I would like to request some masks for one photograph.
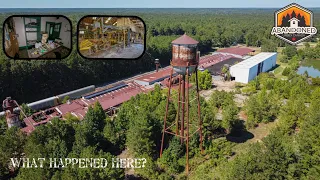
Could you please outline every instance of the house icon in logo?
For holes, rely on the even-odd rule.
[[[292,28],[296,28],[300,27],[298,25],[300,20],[298,20],[298,19],[294,17],[292,18],[287,22],[290,22],[290,27]]]

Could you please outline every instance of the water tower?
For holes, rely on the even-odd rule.
[[[187,175],[189,170],[189,138],[193,135],[198,132],[200,136],[200,146],[201,152],[203,152],[202,141],[202,122],[200,116],[200,103],[198,83],[198,75],[197,71],[199,60],[200,53],[197,46],[198,42],[185,34],[172,42],[172,56],[171,65],[172,67],[169,82],[169,87],[167,100],[166,107],[166,113],[164,119],[164,124],[163,129],[161,146],[160,153],[160,158],[162,155],[164,144],[164,138],[165,134],[169,134],[174,135],[179,137],[182,143],[186,143],[186,169]],[[189,133],[189,124],[190,126],[189,117],[189,76],[194,72],[196,76],[196,88],[198,111],[198,120],[196,130],[195,132]],[[173,70],[177,73],[179,77],[178,100],[178,109],[177,116],[175,124],[171,125],[167,125],[168,110],[171,92],[172,78]],[[176,129],[172,131],[172,127],[175,125]]]
[[[14,108],[18,107],[18,106],[15,100],[12,100],[11,97],[7,97],[3,102],[2,106],[4,111],[5,111],[7,124],[9,128],[13,127],[14,126],[20,127],[20,124],[19,115],[14,112]]]

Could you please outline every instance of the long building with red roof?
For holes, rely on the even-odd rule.
[[[216,51],[219,53],[227,55],[232,55],[238,58],[241,58],[248,55],[252,55],[250,54],[256,51],[249,48],[243,47],[232,47],[230,48],[220,49]]]
[[[27,126],[21,129],[28,134],[32,132],[35,128],[35,127],[39,125],[48,123],[52,118],[57,117],[61,118],[70,113],[72,115],[79,119],[83,119],[89,107],[93,105],[94,103],[99,102],[104,110],[107,112],[111,112],[116,107],[129,100],[133,97],[140,93],[143,93],[144,91],[140,86],[132,82],[127,84],[121,88],[102,94],[95,96],[91,98],[87,99],[83,97],[72,101],[68,101],[67,103],[56,106],[40,112],[34,114],[24,119],[25,125]],[[94,93],[99,93],[99,91]]]
[[[51,118],[57,117],[62,118],[68,114],[70,114],[80,119],[83,119],[89,107],[93,105],[95,102],[99,102],[104,110],[108,113],[109,112],[113,112],[114,109],[138,94],[141,93],[147,92],[153,89],[154,84],[158,83],[164,86],[167,86],[170,75],[171,69],[170,67],[166,67],[157,72],[152,72],[137,78],[127,83],[121,82],[117,83],[113,86],[107,86],[103,88],[96,89],[96,91],[88,94],[84,94],[82,98],[69,101],[67,103],[56,106],[40,112],[38,112],[24,119],[26,126],[21,130],[29,134],[34,130],[36,126],[50,122]],[[220,63],[220,64],[227,60],[232,58],[236,58],[235,55],[220,53],[200,58],[199,63],[199,67],[206,69],[216,64]],[[187,38],[182,38],[181,41],[187,43],[189,42]],[[173,78],[178,74],[173,71]],[[226,52],[237,52],[233,50],[229,51],[223,51]],[[188,87],[192,85],[190,84]],[[245,51],[248,52],[249,50]]]

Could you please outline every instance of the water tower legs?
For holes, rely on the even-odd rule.
[[[169,103],[171,88],[171,81],[173,72],[173,68],[172,67],[170,74],[169,84],[168,95],[166,105],[166,111],[164,119],[164,123],[162,137],[161,145],[160,154],[160,159],[162,156],[163,148],[164,140],[164,136],[166,129],[166,122],[168,113]]]
[[[200,99],[199,92],[198,77],[198,72],[197,67],[195,72],[196,78],[196,89],[198,108],[198,114],[199,128],[200,140],[200,144],[201,154],[203,154],[203,144],[202,129],[201,111],[200,106]]]
[[[178,104],[177,117],[175,123],[167,127],[167,120],[168,116],[169,104],[171,97],[172,80],[173,68],[170,74],[168,94],[163,128],[161,145],[160,154],[160,159],[162,156],[164,145],[164,137],[165,133],[170,134],[176,136],[180,138],[181,143],[186,143],[186,173],[189,174],[189,138],[197,132],[199,133],[200,137],[200,145],[201,153],[203,153],[203,149],[202,125],[201,117],[200,110],[201,112],[200,105],[200,100],[198,82],[198,77],[197,68],[195,68],[196,78],[196,96],[198,108],[198,114],[197,118],[199,123],[197,129],[190,135],[189,131],[190,131],[189,127],[190,123],[189,114],[189,88],[190,84],[189,79],[190,81],[189,74],[189,67],[187,67],[185,75],[179,75],[179,77]],[[175,130],[171,130],[172,125],[176,125]],[[179,126],[180,128],[180,134],[179,131]]]
[[[186,79],[186,83],[183,84],[186,84],[187,82],[186,100],[185,102],[186,104],[186,173],[189,174],[189,68],[187,68],[186,71],[186,76],[185,74]]]
[[[182,81],[181,78],[182,78],[181,75],[178,75],[179,80],[178,95],[178,108],[177,112],[176,125],[176,135],[180,134],[179,133],[179,124],[180,114],[181,102],[180,104],[181,100],[181,84],[182,86],[181,81]]]
[[[182,102],[179,103],[182,103],[182,109],[181,124],[180,136],[181,144],[184,142],[184,124],[185,120],[184,122],[185,116],[185,75],[181,75],[182,77]]]

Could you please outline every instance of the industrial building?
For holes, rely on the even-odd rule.
[[[96,86],[92,85],[90,86],[89,86],[75,90],[65,93],[47,98],[27,104],[27,106],[31,108],[32,110],[37,111],[52,107],[57,105],[61,103],[65,97],[69,97],[69,99],[75,99],[80,98],[84,95],[89,93],[95,91],[95,87]],[[21,108],[17,107],[13,109],[15,113],[19,113]],[[5,114],[5,112],[3,110],[1,113],[0,111],[0,116],[6,115]]]
[[[93,85],[58,95],[31,103],[27,104],[29,107],[38,112],[28,117],[24,118],[23,123],[26,125],[21,127],[23,132],[30,133],[39,125],[48,123],[53,117],[64,118],[68,113],[80,119],[83,119],[86,113],[88,108],[98,101],[101,105],[105,112],[111,115],[115,113],[120,105],[140,93],[145,93],[152,90],[155,84],[159,84],[164,87],[168,87],[171,70],[169,66],[156,71],[150,72],[126,82],[123,81],[115,83],[99,88],[97,88]],[[219,67],[236,59],[238,62],[242,60],[237,58],[233,55],[223,54],[214,54],[207,56],[201,57],[199,61],[199,68],[207,69],[214,68],[217,64]],[[177,72],[174,70],[172,74],[171,85],[173,89],[177,89],[180,87],[176,84],[180,79]],[[67,103],[61,104],[62,100],[67,96],[71,99]],[[21,109],[18,107],[14,107],[14,112],[18,113]],[[193,84],[185,83],[186,87],[190,88]],[[5,114],[5,112],[0,112],[0,116]],[[12,118],[7,118],[11,121]]]
[[[217,50],[217,52],[212,53],[215,54],[220,54],[227,55],[231,55],[237,58],[247,59],[245,58],[252,56],[255,51],[256,50],[249,49],[251,48],[243,47],[229,47],[231,48],[226,48]]]
[[[252,80],[258,75],[263,72],[266,72],[270,70],[274,67],[276,66],[277,53],[273,52],[272,53],[266,52],[262,52],[237,64],[230,67],[230,72],[231,76],[235,79],[236,82],[245,83],[247,83]]]
[[[238,58],[237,58],[233,55],[226,54],[222,54],[218,53],[219,54],[215,54],[207,56],[201,57],[199,61],[199,70],[202,69],[207,69],[213,74],[214,74],[218,73],[223,65],[236,62],[240,62],[244,59]],[[167,83],[163,81],[167,81],[170,76],[170,71],[172,71],[168,68],[164,68],[156,72],[151,73],[138,78],[134,80],[134,82],[140,85],[145,87],[150,86],[156,83],[161,82],[162,85],[166,85]],[[174,71],[173,75],[171,76],[176,77],[178,73]],[[213,67],[215,71],[213,72],[210,71]]]
[[[105,112],[111,115],[114,114],[118,106],[127,101],[132,97],[133,97],[140,93],[145,92],[140,87],[140,86],[132,82],[127,84],[122,83],[118,83],[113,86],[86,94],[82,96],[82,98],[66,102],[68,103],[58,105],[50,108],[43,111],[38,112],[24,119],[26,126],[20,129],[28,134],[32,132],[35,128],[35,127],[40,125],[45,124],[55,117],[62,118],[69,114],[73,115],[79,119],[83,119],[87,111],[90,106],[94,105],[94,103],[98,101],[101,105]]]
[[[165,79],[170,77],[170,73],[171,69],[167,68],[153,73],[149,74],[148,74],[139,78],[135,79],[134,82],[142,86],[149,86],[155,84],[155,83],[163,81]],[[177,74],[178,73],[174,73],[173,76],[176,76]]]
[[[220,61],[212,66],[210,66],[206,68],[204,69],[206,69],[213,75],[222,75],[223,73],[222,74],[221,70],[224,66],[229,67],[233,65],[242,61],[244,60],[240,58],[231,57],[230,59],[230,57],[222,61]]]

